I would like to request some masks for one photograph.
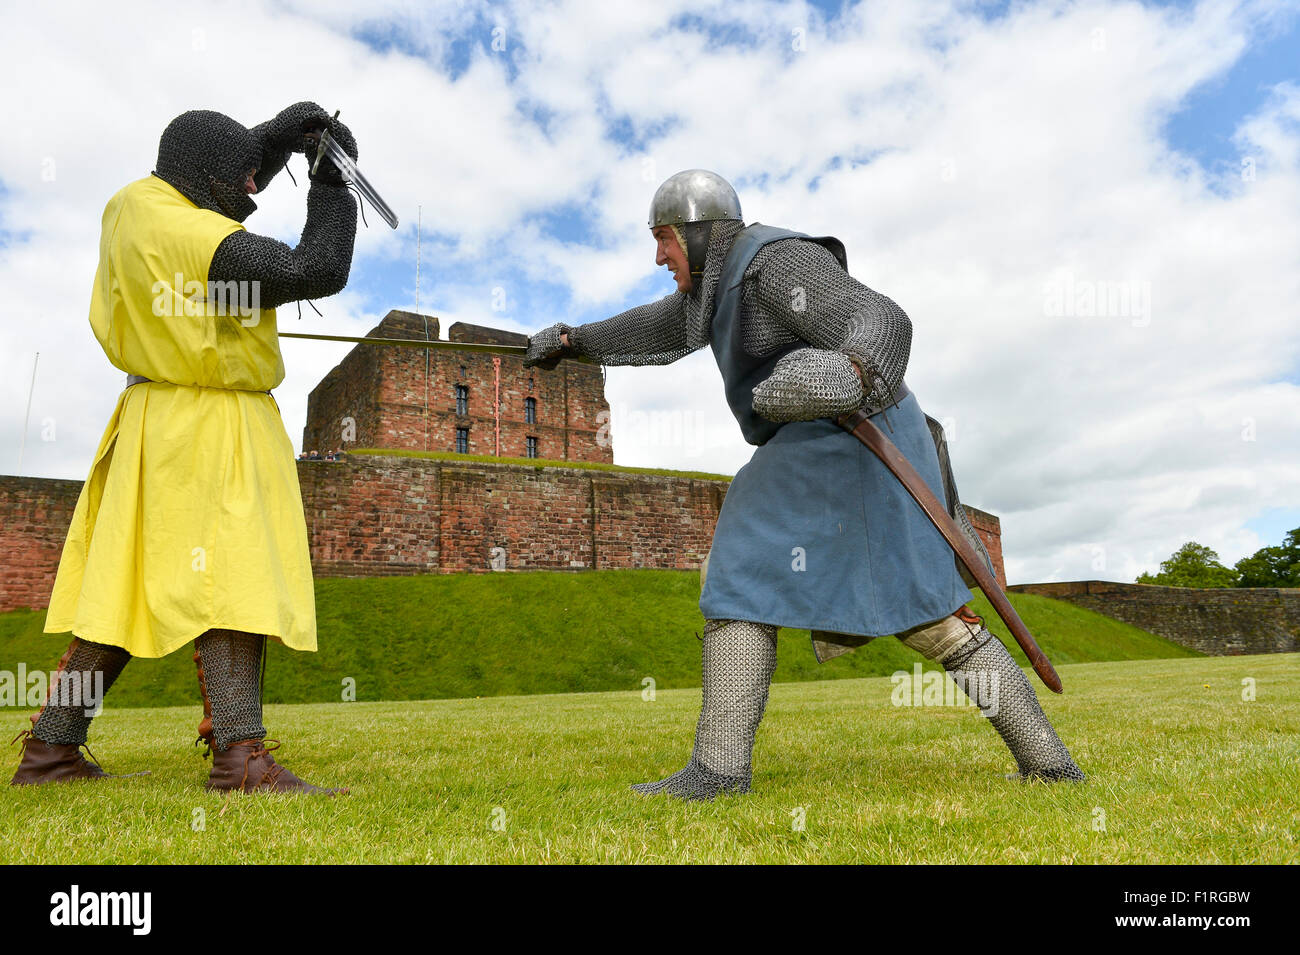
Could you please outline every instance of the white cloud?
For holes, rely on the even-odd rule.
[[[103,204],[117,188],[151,169],[158,133],[174,114],[203,105],[253,124],[299,98],[342,109],[361,146],[361,164],[404,221],[396,234],[374,221],[360,234],[352,287],[301,326],[349,335],[369,328],[388,307],[412,307],[415,207],[422,207],[425,236],[422,306],[441,317],[532,330],[559,318],[598,317],[669,291],[655,271],[643,216],[655,184],[681,167],[712,167],[738,183],[747,218],[844,238],[855,276],[902,304],[916,328],[909,382],[930,414],[949,420],[956,476],[966,499],[1001,516],[1010,579],[1133,577],[1193,537],[1232,561],[1264,544],[1243,526],[1265,508],[1300,504],[1299,326],[1295,304],[1300,298],[1300,88],[1283,83],[1240,121],[1233,142],[1248,166],[1205,170],[1161,140],[1162,123],[1199,87],[1216,81],[1280,15],[1274,5],[1204,2],[1188,10],[1095,2],[1019,4],[990,24],[969,3],[871,3],[829,20],[808,5],[767,3],[369,5],[239,5],[235,12],[176,14],[172,5],[23,9],[0,40],[0,74],[11,91],[0,111],[9,139],[0,159],[0,223],[14,237],[0,252],[7,319],[0,331],[0,469],[14,470],[33,353],[42,352],[33,421],[55,420],[57,441],[28,432],[27,472],[82,478],[121,385],[84,324]],[[666,369],[611,369],[607,392],[616,411],[615,452],[622,463],[732,472],[747,459],[707,351]],[[314,342],[285,346],[289,376],[276,394],[296,444],[309,390],[347,349]],[[293,241],[301,227],[304,192],[281,176],[248,226]],[[480,31],[503,25],[508,52],[475,51],[453,81],[440,66]],[[536,215],[557,208],[574,208],[592,237],[588,245],[540,229]],[[1087,291],[1113,291],[1150,305],[1136,314],[1087,314]],[[680,25],[684,13],[752,38],[743,48]],[[385,305],[365,299],[368,276],[407,274]],[[390,23],[402,42],[379,54],[355,37],[383,35]],[[512,308],[493,313],[488,296],[493,282],[508,284]],[[538,314],[530,302],[554,302],[557,287],[569,298],[563,314]],[[631,147],[610,132],[612,122],[645,142]]]

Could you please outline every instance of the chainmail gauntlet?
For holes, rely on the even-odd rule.
[[[815,243],[800,239],[785,239],[764,245],[746,271],[743,293],[742,343],[747,351],[758,356],[799,341],[816,348],[842,353],[858,361],[871,386],[864,399],[872,405],[888,404],[903,380],[910,353],[912,331],[909,317],[891,300],[850,277],[830,251]],[[820,369],[833,374],[827,381],[802,381],[811,401],[826,395],[844,396],[842,378],[843,364],[808,365],[810,373]],[[789,392],[790,382],[782,387]]]
[[[261,308],[273,308],[292,301],[321,298],[341,291],[347,283],[352,258],[357,216],[356,204],[345,187],[313,182],[308,191],[307,219],[299,244],[294,249],[277,240],[241,230],[230,235],[218,246],[209,268],[209,282],[259,282]]]

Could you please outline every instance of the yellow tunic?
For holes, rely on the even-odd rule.
[[[57,573],[45,627],[50,634],[69,631],[87,640],[122,647],[135,656],[160,657],[214,628],[265,634],[299,650],[316,650],[315,608],[307,535],[293,449],[270,390],[284,379],[274,311],[225,309],[205,301],[209,265],[219,242],[243,226],[217,213],[198,208],[170,185],[152,176],[127,185],[110,200],[103,216],[100,256],[90,310],[92,330],[113,366],[153,380],[128,387],[120,396],[75,509]]]

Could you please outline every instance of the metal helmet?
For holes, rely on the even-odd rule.
[[[652,200],[648,225],[652,229],[667,225],[677,228],[686,245],[688,268],[693,278],[698,282],[705,268],[712,223],[722,220],[742,221],[740,203],[732,185],[715,173],[701,169],[691,169],[674,174],[658,188]]]
[[[665,225],[683,225],[688,223],[721,220],[742,220],[741,207],[735,190],[725,179],[713,172],[701,169],[691,169],[677,173],[666,180],[657,190],[652,200],[649,217],[650,229]]]

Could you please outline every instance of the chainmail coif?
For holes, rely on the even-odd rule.
[[[262,722],[261,685],[261,670],[266,641],[263,636],[228,630],[209,630],[198,638],[196,643],[207,699],[210,705],[214,748],[224,751],[234,742],[265,738],[267,732]]]
[[[95,643],[78,638],[71,649],[66,662],[49,689],[49,701],[35,722],[32,733],[38,740],[51,744],[84,746],[93,717],[86,714],[87,709],[94,710],[96,702],[102,704],[102,698],[94,702],[86,697],[99,690],[94,674],[102,674],[102,690],[106,694],[131,658],[127,651],[117,647]],[[82,681],[78,692],[70,692],[69,685],[73,679]],[[60,701],[71,701],[74,705],[60,705]]]
[[[198,206],[224,215],[242,223],[258,206],[243,189],[247,177],[262,165],[262,144],[254,133],[228,116],[214,111],[198,110],[183,113],[171,121],[160,138],[157,162],[153,174],[175,188]]]
[[[1019,777],[1023,779],[1065,780],[1083,782],[1085,778],[1043,711],[1026,676],[1000,641],[982,627],[980,632],[947,655],[941,662],[954,681],[981,710],[1005,742],[1016,760]]]
[[[751,759],[756,733],[765,710],[771,679],[776,667],[776,627],[743,621],[709,621],[704,631],[702,651],[702,707],[697,726],[693,753],[687,766],[663,780],[633,785],[633,790],[646,796],[666,792],[687,800],[706,800],[724,792],[749,792],[751,779]]]

